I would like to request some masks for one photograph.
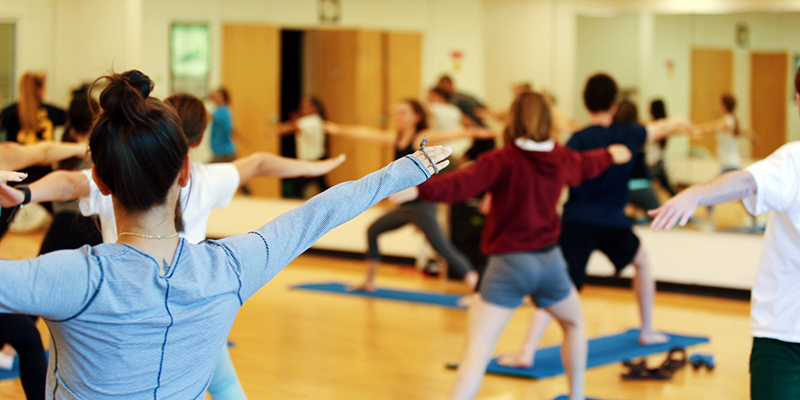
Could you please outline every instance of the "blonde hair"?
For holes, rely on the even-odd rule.
[[[536,92],[526,92],[519,95],[512,104],[509,115],[508,123],[504,132],[504,138],[507,144],[513,143],[516,138],[526,138],[538,142],[542,142],[550,139],[552,131],[552,115],[550,107],[544,96]]]
[[[39,128],[40,122],[39,115],[39,111],[43,99],[41,97],[41,90],[44,86],[45,82],[45,78],[43,74],[27,72],[22,77],[20,81],[18,105],[18,112],[21,129],[36,132]]]

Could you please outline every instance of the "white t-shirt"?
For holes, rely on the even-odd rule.
[[[739,138],[734,133],[736,123],[735,118],[729,114],[725,116],[726,128],[717,133],[717,154],[721,168],[724,170],[729,169],[742,169],[742,159],[739,147]]]
[[[448,131],[462,129],[461,121],[463,116],[462,111],[456,106],[452,104],[434,103],[430,103],[429,107],[432,117],[430,120],[430,127],[437,130]],[[459,138],[450,140],[440,144],[453,148],[452,157],[457,159],[463,156],[469,149],[472,145],[472,138]]]
[[[192,243],[198,243],[206,239],[206,229],[211,210],[225,208],[234,196],[240,184],[239,170],[231,163],[204,164],[193,161],[192,166],[190,184],[181,189],[181,201],[184,225],[184,231],[179,234]],[[102,195],[92,177],[91,170],[83,170],[90,184],[90,196],[80,199],[80,211],[85,216],[98,215],[101,224],[104,243],[115,243],[118,239],[112,197]]]
[[[312,161],[320,160],[325,155],[325,140],[324,123],[321,117],[317,113],[299,118],[297,122],[298,130],[296,137],[296,144],[297,158],[301,160]]]
[[[800,343],[800,142],[793,142],[783,146],[767,158],[753,164],[747,168],[757,183],[757,194],[743,200],[744,205],[753,216],[771,212],[765,235],[764,245],[755,284],[752,293],[751,320],[753,337],[770,338],[793,343]]]
[[[463,114],[457,106],[451,104],[435,103],[430,103],[429,108],[433,118],[431,118],[431,128],[441,130],[453,130],[461,128],[461,122]]]

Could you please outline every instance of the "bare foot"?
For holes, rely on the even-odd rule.
[[[469,271],[465,276],[463,279],[464,284],[471,290],[474,290],[478,282],[479,278],[479,274],[475,271]]]
[[[457,305],[460,307],[469,307],[473,302],[473,298],[478,295],[477,293],[475,294],[467,295],[463,296],[457,301]]]
[[[509,354],[500,356],[497,362],[500,365],[508,367],[521,368],[530,368],[534,365],[534,361],[532,356],[525,355],[524,353],[520,352],[521,353]]]
[[[639,343],[643,345],[650,345],[664,343],[669,342],[669,337],[661,333],[650,331],[644,331],[644,330],[640,332]]]
[[[349,291],[360,291],[369,292],[371,293],[376,291],[377,289],[374,283],[368,282],[364,282],[363,284],[350,286],[346,289]]]

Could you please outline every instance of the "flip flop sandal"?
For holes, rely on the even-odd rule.
[[[687,357],[685,349],[679,348],[674,348],[669,351],[666,359],[660,367],[665,370],[670,372],[674,372],[682,368],[686,365],[687,361]]]
[[[645,360],[642,360],[638,362],[633,362],[627,361],[622,364],[629,368],[629,372],[625,374],[621,374],[621,378],[624,380],[668,380],[673,377],[671,373],[661,368],[651,369],[647,368]]]

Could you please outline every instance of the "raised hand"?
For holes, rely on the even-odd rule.
[[[6,184],[8,182],[19,182],[23,180],[27,177],[27,174],[18,172],[6,171],[0,171],[0,207],[5,208],[10,208],[22,204],[24,197],[24,193],[17,189],[11,187]]]
[[[655,218],[651,224],[651,228],[656,231],[664,230],[668,230],[672,228],[677,224],[683,227],[688,223],[689,219],[693,216],[698,205],[698,201],[693,191],[689,189],[677,195],[658,208],[653,210],[648,211],[648,215]]]
[[[611,155],[613,160],[613,164],[626,164],[631,160],[632,156],[630,149],[626,146],[621,144],[611,144],[607,149]]]
[[[432,146],[425,148],[425,153],[421,150],[416,151],[413,155],[419,159],[428,169],[433,174],[445,168],[449,165],[449,160],[446,160],[452,152],[452,148],[448,146]]]
[[[396,204],[402,204],[407,202],[412,201],[417,199],[419,194],[418,188],[415,186],[390,195],[389,198],[390,201]]]

